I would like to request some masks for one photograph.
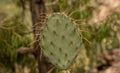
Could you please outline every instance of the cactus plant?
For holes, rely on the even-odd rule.
[[[41,32],[40,43],[42,50],[44,54],[49,60],[52,64],[61,69],[65,69],[68,68],[77,55],[80,49],[81,43],[82,43],[80,35],[78,32],[78,28],[76,24],[68,17],[66,15],[57,13],[54,13],[50,15],[46,20],[43,26],[42,27]]]

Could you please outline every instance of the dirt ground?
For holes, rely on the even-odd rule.
[[[102,67],[98,69],[99,73],[120,73],[120,47],[118,48],[113,49],[111,52],[104,51],[106,52],[103,53],[104,59],[106,62],[106,64],[102,64],[98,67]]]

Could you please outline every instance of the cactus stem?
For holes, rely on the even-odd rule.
[[[77,31],[77,25],[76,27],[75,23],[73,23],[71,19],[63,14],[63,15],[55,13],[56,14],[53,14],[49,17],[48,18],[44,24],[42,29],[41,32],[41,38],[40,36],[41,44],[43,46],[40,46],[44,49],[42,49],[45,56],[48,57],[48,58],[52,64],[53,64],[61,69],[66,69],[69,65],[70,67],[70,65],[75,58],[76,58],[77,54],[79,51],[81,45],[80,45],[82,42],[79,36],[79,33],[77,33],[78,29]],[[72,53],[72,58],[71,56]]]

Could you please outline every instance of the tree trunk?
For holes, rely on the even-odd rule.
[[[44,56],[42,55],[41,54],[42,50],[41,52],[40,44],[39,40],[41,27],[44,21],[46,16],[45,11],[45,5],[43,0],[30,0],[30,7],[32,18],[33,26],[33,30],[34,38],[35,42],[33,46],[34,50],[34,54],[38,62],[38,65],[39,73],[47,73],[48,69],[51,65],[52,64],[49,64]]]

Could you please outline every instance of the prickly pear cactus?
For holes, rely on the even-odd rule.
[[[44,54],[49,60],[49,61],[57,67],[61,69],[65,69],[69,67],[73,60],[74,60],[80,49],[82,41],[81,40],[80,34],[78,33],[78,29],[75,23],[73,23],[71,19],[63,14],[62,14],[55,13],[50,16],[46,20],[43,26],[41,31],[40,44],[42,48]]]

